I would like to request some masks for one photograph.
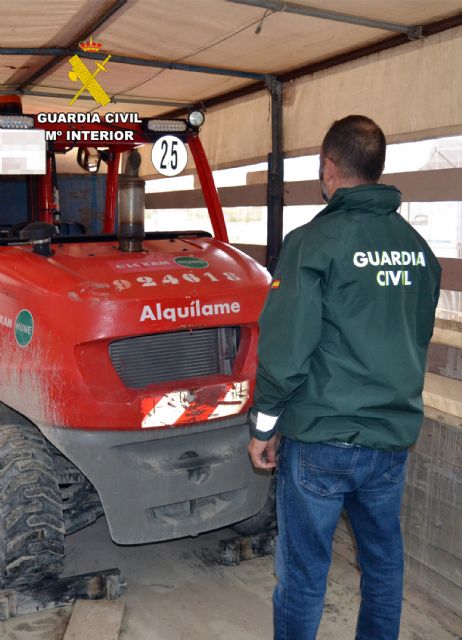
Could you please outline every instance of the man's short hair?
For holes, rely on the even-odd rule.
[[[333,123],[324,138],[322,145],[322,152],[324,157],[328,157],[332,160],[344,177],[349,178],[358,178],[373,183],[378,181],[383,171],[385,161],[386,141],[382,130],[372,119],[361,115],[350,115]]]

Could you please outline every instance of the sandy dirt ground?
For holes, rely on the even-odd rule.
[[[123,597],[126,605],[120,640],[268,640],[272,639],[271,596],[275,581],[272,557],[253,558],[234,567],[221,567],[214,560],[219,540],[235,535],[231,530],[223,530],[198,537],[135,547],[118,546],[111,541],[105,519],[101,517],[95,524],[67,539],[66,575],[119,567],[127,580],[128,588]],[[338,541],[330,574],[324,614],[318,636],[319,640],[353,640],[358,604],[359,575],[342,543]],[[409,586],[406,591],[400,640],[462,640],[462,621]],[[0,624],[0,640],[62,640],[72,608],[64,608],[16,618]]]

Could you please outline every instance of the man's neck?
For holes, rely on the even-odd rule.
[[[373,185],[378,183],[374,182],[369,182],[359,179],[351,178],[339,178],[333,181],[332,187],[332,191],[330,195],[330,200],[338,189],[347,188],[351,188],[361,186],[368,186]]]

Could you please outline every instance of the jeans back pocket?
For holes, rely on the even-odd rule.
[[[300,443],[299,466],[299,482],[302,487],[323,496],[331,495],[336,492],[354,471],[360,452],[360,446],[340,446],[335,443],[322,443],[306,444]]]
[[[391,454],[390,466],[387,470],[383,475],[384,478],[392,482],[398,483],[403,479],[406,472],[407,464],[408,450],[392,451]]]

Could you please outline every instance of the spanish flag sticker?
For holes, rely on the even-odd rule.
[[[273,281],[271,285],[271,289],[277,289],[279,288],[281,283],[280,279],[277,279]]]

